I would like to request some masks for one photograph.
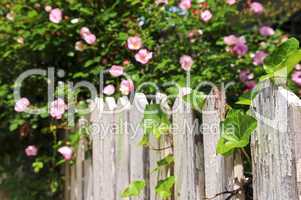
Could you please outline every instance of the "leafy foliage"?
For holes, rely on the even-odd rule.
[[[121,197],[126,198],[126,197],[130,197],[139,196],[142,190],[144,189],[145,185],[145,181],[143,180],[139,180],[135,181],[128,186],[122,193]]]
[[[159,195],[162,199],[166,199],[170,197],[172,193],[172,191],[171,190],[175,182],[175,178],[174,176],[170,176],[166,178],[167,179],[161,180],[159,181],[155,189],[156,193],[160,194]]]
[[[217,153],[221,154],[222,155],[228,155],[232,153],[235,149],[243,148],[247,146],[249,144],[249,140],[251,135],[257,127],[257,123],[256,119],[244,113],[243,111],[239,110],[231,110],[227,115],[227,116],[225,120],[221,125],[222,129],[222,133],[221,137],[218,142],[217,147]]]

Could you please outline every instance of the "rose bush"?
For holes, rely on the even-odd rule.
[[[62,188],[60,166],[65,161],[72,162],[73,152],[76,147],[79,133],[65,123],[68,104],[85,106],[90,94],[86,91],[71,91],[75,98],[71,99],[62,96],[62,92],[70,90],[58,82],[87,80],[99,87],[99,74],[104,71],[109,71],[105,75],[105,87],[102,93],[117,97],[129,94],[142,83],[150,81],[159,85],[161,92],[174,95],[178,92],[175,87],[164,86],[164,83],[172,81],[184,87],[187,72],[191,72],[191,87],[195,87],[202,81],[210,81],[218,85],[232,81],[236,82],[228,91],[228,102],[233,104],[241,94],[253,88],[259,76],[264,73],[262,65],[265,57],[288,37],[275,26],[276,18],[281,13],[279,9],[269,2],[265,5],[255,1],[215,0],[165,0],[87,1],[70,0],[66,1],[34,0],[29,1],[21,0],[1,0],[0,5],[0,93],[1,99],[0,130],[0,170],[5,176],[1,184],[11,195],[13,199],[31,200],[48,199],[59,199]],[[14,84],[14,80],[24,71],[34,68],[46,69],[54,66],[57,72],[64,69],[64,74],[58,77],[55,83],[57,87],[55,101],[47,103],[47,77],[35,76],[26,80],[22,86],[22,98],[15,103],[12,93],[13,89],[20,86]],[[300,68],[295,68],[290,85],[297,93],[301,84]],[[38,115],[31,115],[23,111],[37,107],[45,111]],[[155,93],[155,87],[144,88],[144,93]],[[125,72],[132,80],[121,77]],[[295,8],[301,8],[297,1]],[[288,10],[285,3],[283,8]]]

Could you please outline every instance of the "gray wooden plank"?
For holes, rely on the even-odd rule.
[[[148,103],[146,98],[144,94],[136,93],[131,108],[130,106],[128,125],[128,131],[130,138],[130,181],[142,180],[144,179],[148,180],[147,176],[149,167],[148,159],[147,150],[139,144],[143,136],[143,130],[140,125],[143,118],[144,110],[145,107]],[[136,200],[140,199],[149,200],[149,185],[147,181],[147,186],[144,192],[140,197],[134,197],[130,199]]]
[[[114,101],[113,99],[108,99],[108,100],[104,105],[104,111],[102,114],[103,117],[100,123],[101,125],[102,138],[101,139],[102,141],[104,161],[101,164],[103,168],[102,174],[101,185],[102,189],[101,198],[100,200],[105,200],[109,199],[116,200],[116,164],[115,159],[116,161],[115,154],[115,136],[116,132],[115,115],[113,109],[114,109],[113,102],[107,102],[111,100]]]
[[[90,121],[91,119],[91,130],[92,148],[92,152],[93,184],[93,200],[102,200],[101,196],[103,189],[101,182],[103,181],[103,166],[104,158],[102,140],[101,124],[103,104],[103,100],[98,98],[93,102],[94,107],[93,112],[92,110]]]
[[[296,125],[296,120],[290,121],[292,113],[291,97],[294,96],[291,92],[287,91],[281,87],[275,86],[269,82],[265,82],[265,87],[257,96],[253,102],[255,107],[254,113],[258,121],[258,126],[256,131],[253,135],[251,144],[253,165],[253,177],[254,199],[259,200],[263,199],[272,200],[298,199],[297,182],[295,151],[296,132],[290,129]],[[298,98],[292,98],[296,100]]]
[[[176,182],[175,187],[175,200],[191,200],[200,199],[204,196],[202,181],[200,176],[203,174],[198,171],[202,169],[201,164],[201,156],[197,156],[196,154],[202,152],[202,148],[197,148],[196,145],[202,145],[195,140],[199,134],[197,124],[193,124],[196,122],[191,107],[183,102],[181,98],[177,98],[173,107],[173,133],[174,145],[175,167],[174,171],[175,171]]]
[[[120,100],[119,101],[116,108],[115,115],[116,130],[115,139],[115,150],[116,156],[115,154],[116,172],[116,197],[117,199],[121,199],[121,194],[124,189],[129,185],[130,181],[130,138],[128,132],[127,123],[128,125],[128,116],[129,108],[124,106]]]

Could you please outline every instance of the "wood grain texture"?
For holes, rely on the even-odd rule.
[[[206,198],[212,198],[217,194],[221,193],[225,191],[230,191],[239,187],[235,180],[239,180],[243,179],[243,168],[241,159],[241,155],[238,153],[226,157],[216,154],[216,146],[221,134],[220,129],[220,124],[224,117],[225,113],[224,109],[225,103],[221,93],[215,92],[214,94],[207,97],[205,105],[202,111],[202,128],[204,151],[204,162],[205,190],[205,194]],[[225,194],[223,195],[219,195],[214,199],[222,200],[226,199],[230,194]],[[235,199],[244,200],[244,194],[242,191]]]
[[[196,153],[199,153],[199,149],[195,145],[202,145],[197,142],[195,138],[199,134],[196,130],[194,116],[190,107],[181,100],[181,98],[177,98],[173,107],[173,131],[174,149],[175,163],[174,170],[176,179],[175,190],[175,200],[191,200],[200,199],[204,196],[203,185],[200,185],[204,182],[199,180],[201,179],[202,172],[196,171],[202,169],[197,167],[202,165],[201,160],[197,158]]]
[[[258,121],[258,126],[256,131],[253,135],[251,144],[253,165],[253,177],[254,199],[259,200],[265,199],[268,200],[277,200],[298,199],[296,164],[296,157],[295,145],[296,133],[301,132],[298,130],[293,130],[297,119],[290,119],[292,115],[297,116],[301,113],[294,113],[296,108],[293,104],[299,102],[298,98],[294,98],[294,95],[281,87],[275,86],[268,82],[266,82],[264,87],[254,101],[255,111],[254,113]]]
[[[143,147],[139,144],[143,136],[143,130],[140,124],[143,118],[143,112],[145,107],[148,103],[146,98],[144,94],[137,93],[134,98],[132,105],[130,107],[129,115],[128,128],[130,143],[130,181],[142,180],[144,179],[148,180],[149,170],[149,160],[148,151]],[[150,194],[150,189],[148,185],[143,193],[138,197],[134,197],[130,199],[134,200],[148,200],[150,197],[149,192]]]

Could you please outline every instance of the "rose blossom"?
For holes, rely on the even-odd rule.
[[[96,36],[94,34],[90,33],[88,34],[84,34],[83,39],[83,41],[84,39],[86,43],[91,45],[96,43]]]
[[[247,92],[251,90],[256,87],[256,81],[252,80],[250,81],[248,81],[243,84],[245,84],[245,88],[244,92]]]
[[[255,65],[259,65],[263,64],[264,60],[268,55],[266,52],[262,51],[257,51],[254,56],[253,59],[253,64]]]
[[[136,61],[137,61],[143,64],[147,64],[152,57],[152,55],[153,53],[148,51],[147,49],[142,49],[137,52],[139,53],[136,53],[135,57]]]
[[[67,106],[64,101],[63,99],[59,98],[57,100],[53,101],[50,105],[50,114],[53,118],[57,119],[61,119],[62,117],[62,116],[67,108]]]
[[[253,74],[251,73],[249,69],[244,69],[240,70],[239,78],[242,83],[243,81],[243,83],[248,81],[252,79],[253,78]]]
[[[115,89],[114,85],[110,84],[110,85],[105,86],[103,90],[103,93],[107,95],[111,95],[114,94],[115,90]]]
[[[275,33],[274,29],[268,26],[262,26],[259,31],[262,36],[270,36],[274,34]]]
[[[236,0],[227,0],[227,2],[226,0],[227,4],[232,5],[236,3]]]
[[[118,65],[113,65],[110,69],[109,71],[110,73],[113,77],[117,77],[123,75],[123,67]]]
[[[60,9],[56,8],[54,9],[52,9],[49,14],[49,20],[54,23],[56,23],[56,24],[61,22],[62,18],[62,11]]]
[[[131,50],[137,50],[141,48],[142,46],[142,41],[140,37],[138,36],[132,36],[134,37],[129,37],[127,41],[127,47]]]
[[[234,35],[228,35],[230,36],[225,36],[224,39],[224,43],[229,46],[232,46],[238,43],[246,43],[246,41],[244,37],[243,36],[239,37],[237,37]]]
[[[46,5],[44,8],[46,12],[50,12],[52,9],[53,8],[49,5]]]
[[[300,64],[296,64],[298,65],[295,65],[295,69],[297,70],[301,70],[301,65]]]
[[[30,104],[29,100],[27,98],[23,97],[24,98],[19,99],[16,103],[14,108],[16,112],[23,112],[27,109]]]
[[[201,13],[201,18],[204,22],[208,22],[212,17],[212,13],[208,10],[206,10]]]
[[[29,157],[36,156],[38,152],[38,151],[37,147],[33,145],[29,145],[25,150],[26,155]]]
[[[264,8],[262,4],[258,2],[254,2],[252,3],[251,3],[250,7],[251,11],[255,13],[256,14],[261,14],[264,10]]]
[[[90,34],[91,33],[89,28],[87,27],[82,27],[80,30],[80,36],[83,38],[85,34]]]
[[[248,47],[245,43],[239,42],[235,44],[231,50],[231,51],[240,57],[244,55],[248,52]]]
[[[77,41],[75,44],[75,50],[78,51],[83,51],[85,46],[84,47],[84,43],[81,41]]]
[[[292,81],[293,81],[299,86],[301,86],[301,71],[295,71],[292,75]]]
[[[80,30],[80,35],[81,37],[86,43],[91,45],[96,43],[96,36],[92,33],[91,32],[89,29],[90,28],[84,27],[83,26]]]
[[[193,64],[193,61],[191,57],[192,56],[184,55],[182,56],[181,56],[180,60],[181,68],[185,70],[185,71],[189,71],[191,68]]]
[[[67,146],[64,146],[60,148],[59,147],[58,152],[62,154],[65,160],[71,160],[73,151],[72,150],[71,148]]]
[[[191,0],[183,0],[179,3],[178,7],[179,5],[179,8],[183,9],[181,10],[186,10],[190,9],[192,5],[191,4]]]
[[[122,80],[120,86],[120,90],[123,95],[128,95],[129,93],[134,91],[134,85],[132,81],[133,80]]]

